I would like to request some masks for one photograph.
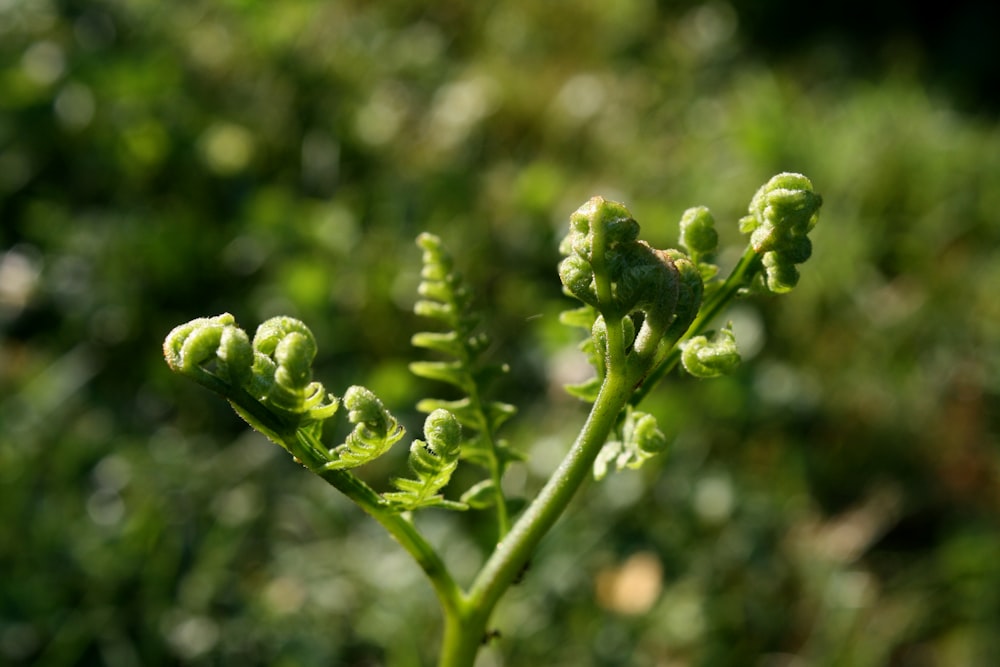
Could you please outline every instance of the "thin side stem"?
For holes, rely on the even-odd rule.
[[[313,471],[357,504],[384,527],[421,567],[435,591],[440,602],[446,619],[457,615],[464,596],[463,592],[452,577],[447,567],[436,551],[424,538],[409,519],[395,511],[389,510],[378,495],[367,485],[350,472],[345,470],[320,470]]]
[[[424,572],[438,597],[446,617],[455,615],[465,596],[437,552],[417,530],[409,519],[388,507],[377,493],[350,471],[324,469],[321,461],[313,460],[312,452],[321,450],[322,446],[303,429],[297,430],[284,420],[266,408],[244,391],[226,386],[224,394],[236,411],[253,427],[278,443],[295,456],[312,472],[340,491],[381,524],[413,558]]]

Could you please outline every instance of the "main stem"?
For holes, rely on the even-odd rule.
[[[591,472],[594,461],[608,437],[629,397],[628,381],[622,368],[607,375],[584,426],[567,455],[539,494],[517,521],[484,565],[468,593],[451,612],[446,609],[444,635],[439,667],[471,667],[486,634],[489,618],[499,600],[528,562],[541,540],[565,510],[577,490]]]

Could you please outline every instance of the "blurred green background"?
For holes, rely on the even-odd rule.
[[[483,2],[0,0],[0,665],[432,665],[440,619],[429,587],[405,553],[349,503],[244,426],[223,401],[167,370],[158,347],[174,324],[230,310],[250,332],[265,317],[287,313],[309,322],[321,344],[316,374],[335,393],[356,382],[373,388],[413,431],[422,423],[412,404],[443,389],[408,376],[409,335],[427,324],[411,315],[420,257],[412,239],[424,228],[444,236],[487,313],[497,358],[513,368],[496,393],[522,409],[505,434],[533,458],[511,472],[511,492],[530,495],[546,477],[583,420],[583,410],[558,388],[581,370],[573,332],[559,326],[558,242],[570,213],[594,193],[626,202],[654,245],[673,245],[680,212],[699,203],[713,208],[724,243],[739,244],[735,226],[755,189],[777,171],[803,171],[826,200],[800,286],[787,297],[742,302],[731,312],[747,363],[731,378],[707,382],[672,376],[647,402],[675,443],[664,461],[588,486],[496,614],[502,637],[483,652],[480,665],[812,666],[987,666],[1000,654],[1000,139],[995,4],[975,1],[920,14],[910,3],[667,2],[582,0]],[[465,582],[478,565],[487,539],[483,518],[427,511],[418,520]],[[376,486],[405,465],[403,449],[368,475]]]

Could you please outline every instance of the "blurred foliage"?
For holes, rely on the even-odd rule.
[[[863,78],[836,64],[850,58],[849,40],[809,40],[836,28],[797,6],[793,58],[786,57],[774,3],[679,2],[435,3],[316,1],[3,0],[0,8],[0,663],[12,665],[422,665],[434,654],[438,622],[429,588],[404,553],[348,503],[243,427],[223,402],[170,375],[158,352],[163,337],[176,323],[229,310],[247,328],[276,313],[300,317],[318,334],[322,381],[338,393],[351,383],[367,384],[414,430],[420,422],[411,405],[434,390],[406,372],[420,254],[411,241],[424,228],[442,236],[490,310],[496,357],[514,368],[500,394],[522,407],[508,434],[533,457],[510,471],[512,491],[537,489],[579,426],[582,408],[560,392],[583,363],[555,314],[567,304],[558,290],[556,241],[570,212],[594,193],[627,202],[653,243],[673,246],[680,212],[695,204],[711,205],[726,245],[756,186],[778,170],[805,172],[826,199],[812,259],[789,297],[743,304],[730,314],[747,363],[734,377],[705,382],[673,377],[646,404],[676,441],[661,469],[617,474],[587,490],[498,612],[499,639],[483,653],[482,665],[981,666],[1000,653],[1000,344],[1000,219],[1000,128],[989,114],[968,115],[924,81],[934,42],[889,40]],[[461,576],[472,574],[485,549],[473,517],[460,526],[432,512],[421,520]],[[981,55],[983,21],[966,21],[963,45]],[[405,467],[404,453],[370,473],[376,485]],[[866,32],[860,53],[881,38]]]

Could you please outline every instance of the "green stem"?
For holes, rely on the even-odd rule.
[[[481,569],[467,595],[455,608],[455,618],[447,612],[444,637],[439,667],[471,667],[482,641],[490,615],[503,594],[511,585],[528,562],[541,540],[565,510],[577,490],[592,471],[593,463],[605,442],[629,396],[629,388],[623,366],[610,368],[585,424],[570,450],[540,493],[521,516]]]

